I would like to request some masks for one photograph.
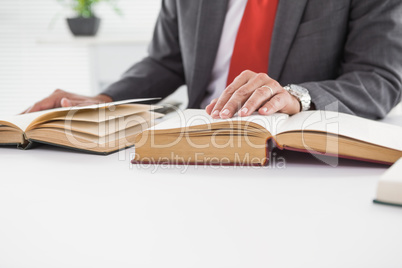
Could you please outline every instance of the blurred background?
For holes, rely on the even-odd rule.
[[[147,47],[152,35],[153,29],[161,4],[161,0],[103,0],[94,6],[94,12],[101,20],[100,26],[96,35],[91,37],[75,37],[71,32],[66,21],[66,17],[75,17],[77,13],[71,6],[76,0],[0,0],[0,116],[14,114],[21,112],[34,103],[48,95],[58,88],[85,95],[96,95],[109,84],[117,80],[131,65],[145,56]],[[181,89],[179,98],[186,99]]]
[[[146,55],[147,46],[151,38],[154,26],[161,4],[161,0],[0,0],[0,116],[18,114],[37,101],[49,95],[57,88],[84,95],[96,95],[111,83],[119,79],[123,72]],[[67,23],[66,18],[76,17],[78,12],[72,6],[81,2],[97,2],[93,10],[97,17],[101,19],[100,27],[96,35],[91,37],[77,37],[73,35]],[[185,107],[187,102],[186,88],[183,87],[166,100],[176,100],[183,103],[181,107]],[[402,112],[402,104],[397,107]]]

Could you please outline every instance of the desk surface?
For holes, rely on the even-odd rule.
[[[295,153],[277,154],[277,159],[284,157],[284,165],[261,168],[253,167],[152,166],[143,165],[131,166],[130,162],[134,148],[107,156],[96,156],[44,146],[25,151],[14,148],[0,148],[0,267],[216,267],[402,267],[402,208],[373,204],[377,181],[386,170],[384,166],[342,159],[335,168],[305,154]]]

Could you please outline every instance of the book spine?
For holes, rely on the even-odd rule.
[[[307,149],[302,149],[285,146],[276,146],[281,150],[295,151],[298,152],[309,153],[313,155],[323,155],[333,157],[337,157],[341,158],[346,159],[361,161],[378,164],[391,166],[389,165],[395,164],[383,161],[368,159],[355,157],[342,155],[336,154],[326,153],[324,154],[319,152],[306,150]]]
[[[387,205],[399,207],[402,207],[402,204],[393,203],[387,202],[383,202],[376,199],[374,199],[373,202],[374,203],[376,204]]]
[[[134,159],[130,162],[133,164],[137,164],[136,165],[140,164],[145,165],[171,165],[172,163],[167,161],[153,162],[154,161],[142,160],[138,160]],[[266,165],[256,164],[249,164],[229,163],[220,163],[212,162],[207,164],[207,165],[214,166],[234,166],[238,167],[251,166],[264,166]],[[193,162],[175,162],[174,165],[181,165],[200,166],[206,166],[206,164],[205,163]]]
[[[100,151],[84,149],[71,146],[68,146],[55,143],[47,142],[39,140],[29,140],[29,145],[28,143],[27,148],[20,148],[23,149],[28,149],[34,146],[38,146],[41,144],[45,145],[49,145],[61,148],[69,149],[71,150],[85,153],[89,153],[95,155],[109,155],[113,153],[133,147],[135,145],[128,145],[122,148],[111,151]]]
[[[273,149],[277,147],[277,144],[274,138],[272,137],[268,137],[266,141],[266,159],[263,165],[264,166],[268,166],[270,162],[271,161],[270,156],[273,150]]]
[[[22,138],[23,138],[23,142],[18,144],[17,143],[17,148],[20,149],[25,150],[31,148],[33,146],[33,142],[31,141],[27,138],[25,133],[23,133]]]

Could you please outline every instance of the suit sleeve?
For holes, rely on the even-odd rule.
[[[322,110],[334,110],[374,119],[383,118],[395,106],[401,101],[402,83],[402,0],[352,0],[349,18],[349,31],[344,50],[339,77],[335,80],[304,83],[300,85],[308,89],[316,108]]]
[[[134,65],[124,73],[121,79],[109,86],[106,90],[101,93],[110,96],[114,101],[133,98],[158,97],[164,98],[173,92],[179,87],[184,84],[184,72],[179,42],[178,23],[177,13],[175,1],[171,0],[164,0],[155,27],[153,37],[148,49],[148,56]]]

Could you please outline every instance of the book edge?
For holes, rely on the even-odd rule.
[[[60,145],[62,144],[53,143],[42,141],[30,139],[28,147],[22,149],[28,149],[35,145],[36,144],[43,144],[57,147],[67,149],[74,151],[76,151],[86,153],[97,155],[109,155],[129,148],[134,147],[134,144],[118,149],[108,152],[100,152],[89,150],[79,148],[70,146]]]
[[[391,166],[393,163],[386,162],[378,160],[374,160],[361,158],[348,156],[336,154],[326,153],[325,156],[336,157],[346,159],[359,161],[372,163],[384,165],[389,166]],[[320,152],[311,152],[307,150],[303,149],[295,148],[287,146],[278,146],[276,147],[282,150],[286,150],[298,152],[307,153],[314,155],[320,155]]]
[[[276,146],[273,136],[269,136],[266,141],[265,154],[265,160],[263,164],[246,164],[248,165],[233,163],[210,163],[206,164],[197,162],[186,162],[188,163],[181,162],[173,163],[167,162],[159,163],[152,163],[151,161],[137,160],[135,158],[131,160],[131,164],[165,164],[170,165],[175,164],[182,165],[203,166],[207,165],[216,166],[258,166],[262,167],[264,166],[268,166],[270,162],[270,153]],[[138,134],[139,135],[142,133]]]
[[[402,204],[395,203],[385,202],[381,201],[377,199],[373,199],[373,203],[383,205],[387,205],[397,207],[402,207]]]

